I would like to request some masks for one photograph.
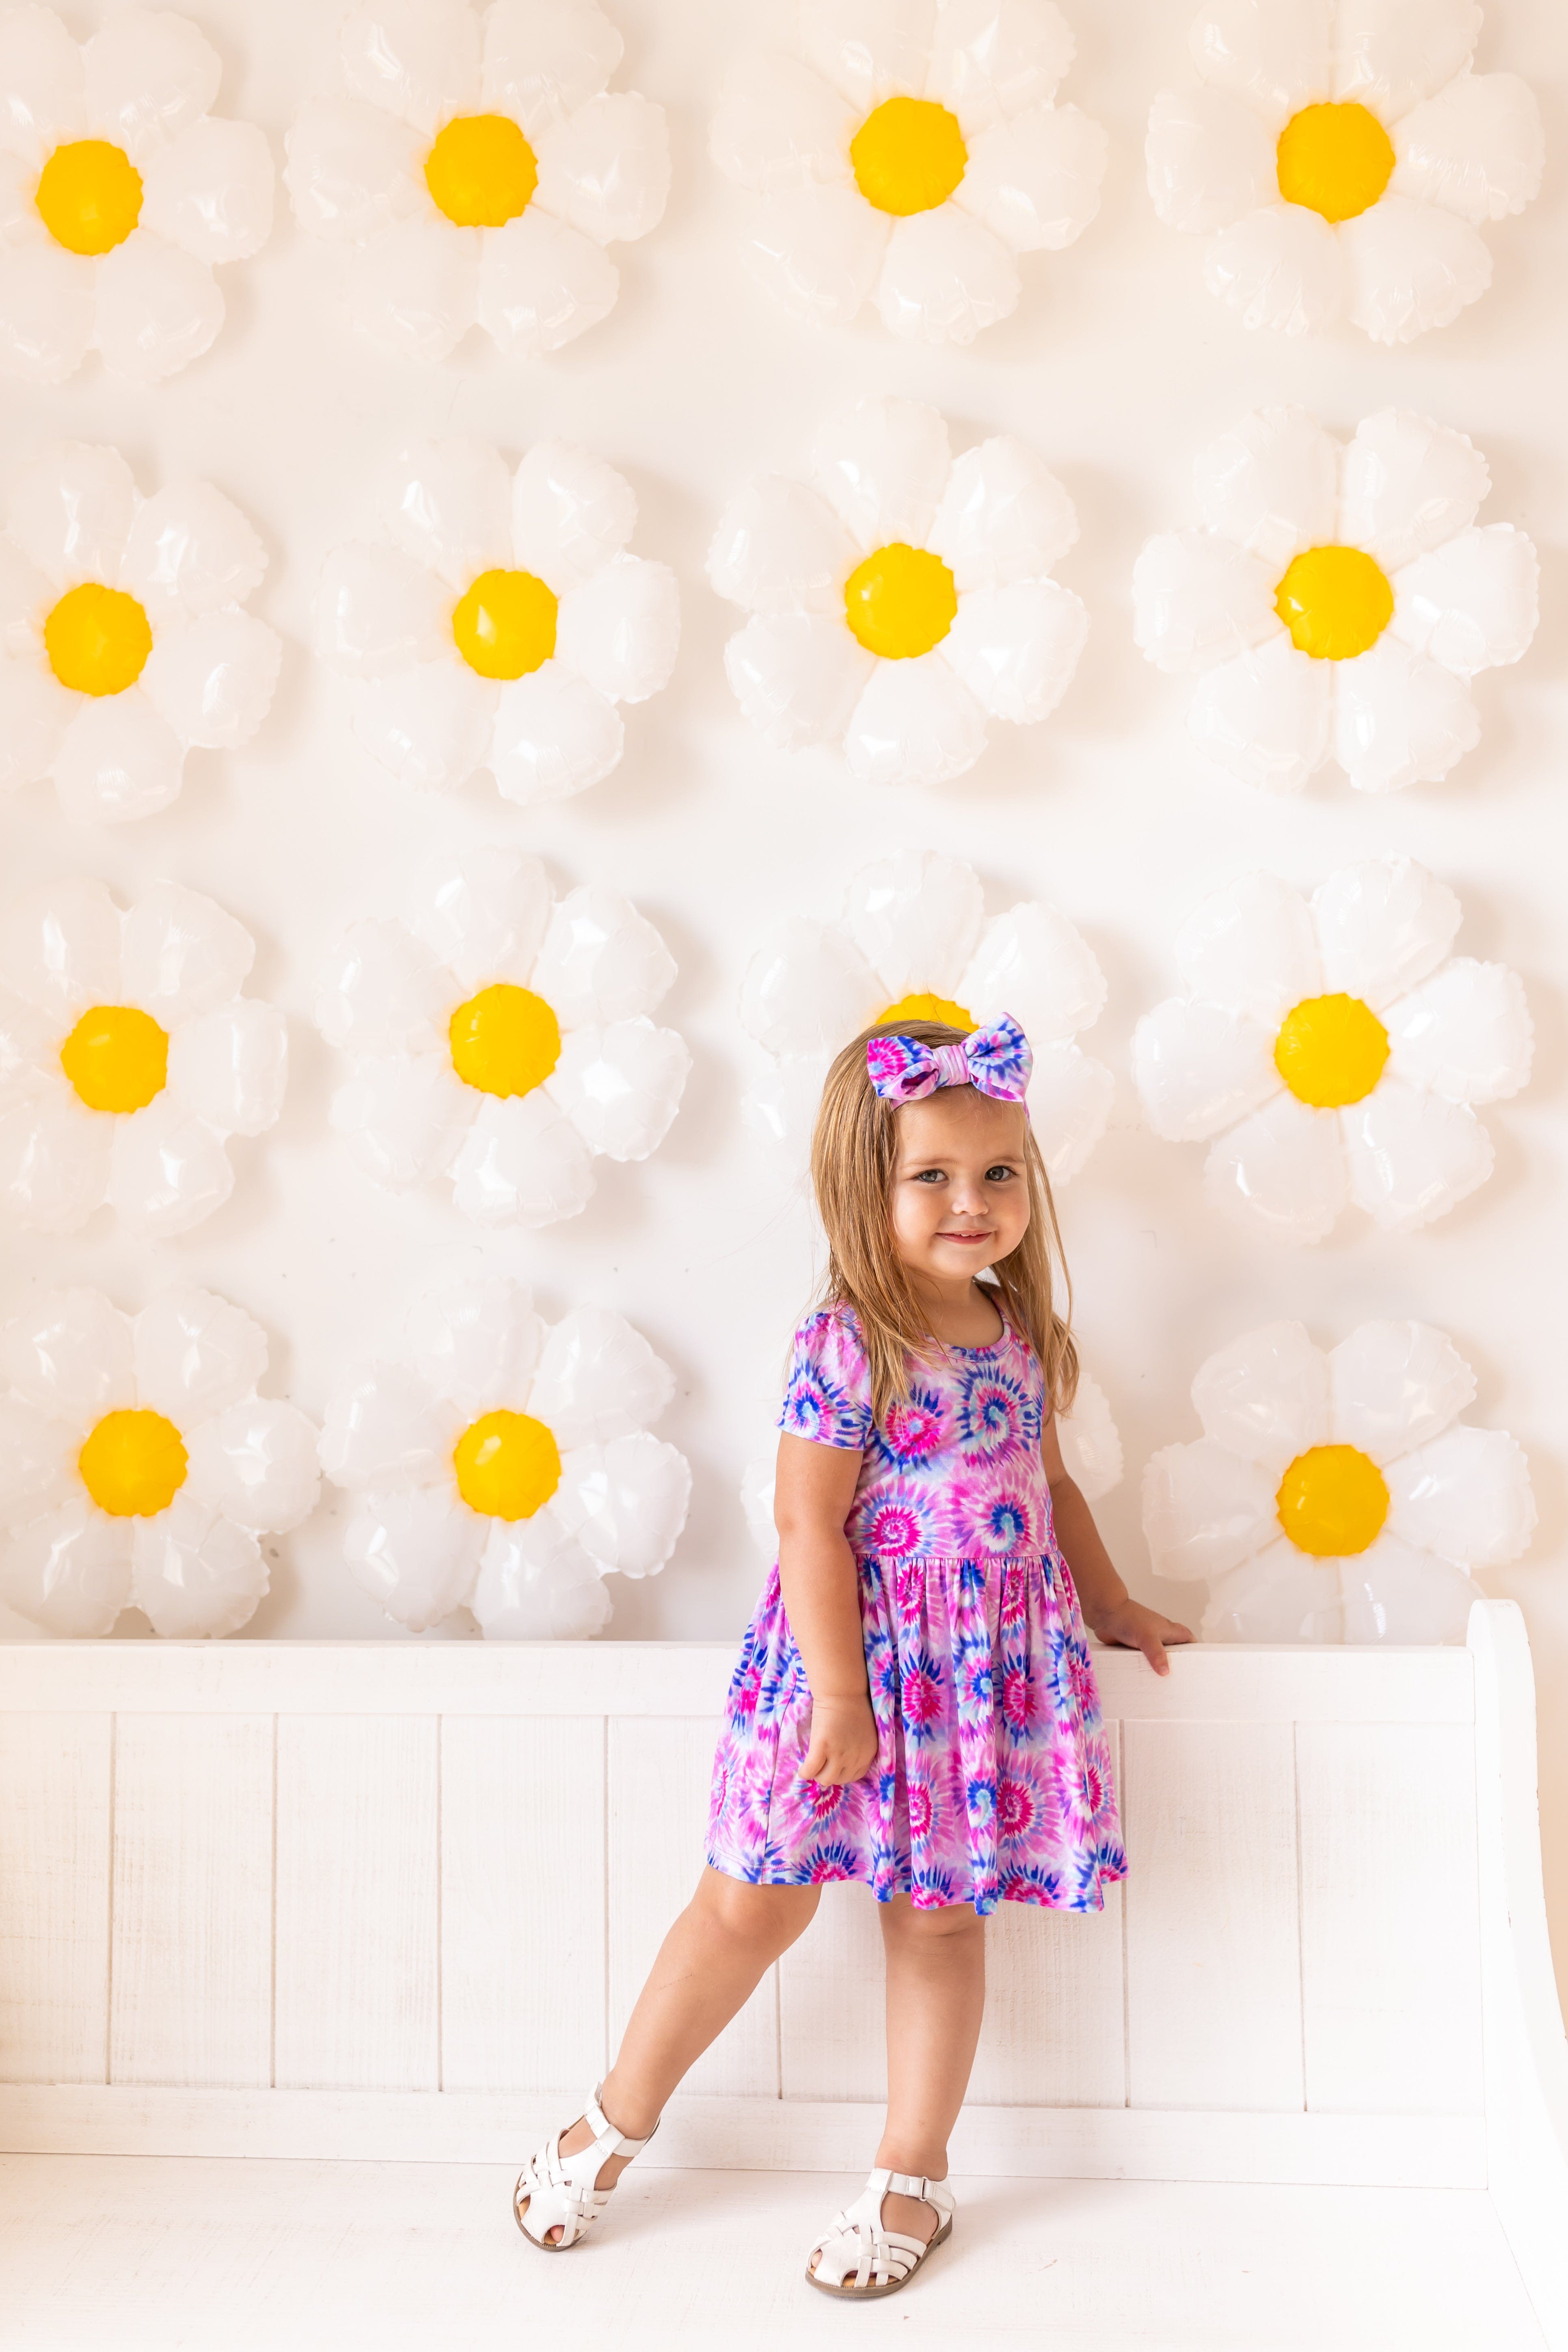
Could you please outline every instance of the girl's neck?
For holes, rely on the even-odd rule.
[[[994,1288],[982,1286],[971,1276],[967,1282],[946,1284],[910,1272],[910,1286],[931,1336],[940,1344],[960,1347],[991,1347],[1002,1338],[1006,1328]]]

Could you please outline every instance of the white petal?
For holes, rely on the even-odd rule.
[[[107,1192],[113,1121],[86,1109],[68,1088],[60,1087],[36,1099],[23,1103],[0,1117],[0,1198],[18,1223],[32,1231],[60,1233],[74,1231],[102,1204]]]
[[[1390,1493],[1389,1530],[1405,1540],[1469,1568],[1504,1566],[1523,1553],[1538,1520],[1524,1453],[1508,1433],[1459,1425],[1384,1468]]]
[[[1147,1462],[1142,1476],[1142,1523],[1156,1574],[1188,1581],[1220,1575],[1253,1556],[1279,1534],[1273,1481],[1254,1464],[1207,1439],[1163,1448]]]
[[[855,945],[836,927],[799,916],[788,919],[767,935],[750,961],[742,979],[739,1002],[740,1018],[748,1034],[770,1054],[783,1056],[834,1052],[874,1019],[883,997],[877,976]]]
[[[0,907],[0,982],[28,1003],[70,1024],[81,1010],[95,1003],[119,1001],[122,916],[104,885],[83,877],[73,877],[33,887]]]
[[[1482,13],[1477,0],[1425,0],[1414,10],[1398,0],[1337,0],[1333,59],[1333,98],[1338,101],[1355,100],[1390,121],[1448,81],[1467,65],[1481,31]]]
[[[185,751],[178,737],[138,687],[120,695],[79,703],[55,762],[55,782],[65,814],[77,824],[111,824],[136,820],[163,810],[179,795]]]
[[[571,796],[602,780],[619,763],[624,745],[624,726],[616,709],[593,686],[552,658],[537,671],[503,686],[494,731],[490,764],[502,796],[521,806]]]
[[[0,1519],[21,1523],[65,1500],[73,1484],[74,1456],[85,1433],[18,1398],[0,1398]]]
[[[1446,1334],[1415,1321],[1365,1323],[1330,1352],[1331,1442],[1356,1446],[1381,1465],[1436,1436],[1474,1400],[1476,1377]]]
[[[250,1395],[266,1370],[268,1352],[266,1331],[253,1318],[220,1297],[183,1284],[164,1289],[134,1320],[134,1348],[139,1403],[163,1413],[184,1431]]]
[[[1469,529],[1412,562],[1396,579],[1393,634],[1465,678],[1486,667],[1509,665],[1520,659],[1533,639],[1539,618],[1539,565],[1532,541],[1509,524]]]
[[[190,1432],[187,1441],[191,1488],[210,1507],[251,1531],[285,1532],[300,1525],[316,1505],[321,1483],[315,1428],[302,1412],[291,1403],[252,1396]]]
[[[1248,1333],[1206,1359],[1193,1381],[1192,1397],[1206,1438],[1258,1466],[1275,1483],[1297,1455],[1327,1441],[1329,1426],[1329,1364],[1299,1321],[1280,1321]]]
[[[1072,244],[1099,212],[1109,145],[1106,131],[1075,105],[1046,105],[994,125],[970,148],[967,169],[952,201],[992,230],[1012,251],[1060,250]]]
[[[1071,1409],[1057,1416],[1057,1430],[1065,1465],[1086,1501],[1094,1502],[1120,1484],[1124,1467],[1121,1444],[1106,1395],[1095,1381],[1080,1370]],[[769,1523],[773,1513],[769,1496]]]
[[[453,436],[437,440],[418,440],[402,448],[383,477],[378,500],[379,511],[392,539],[422,570],[435,572],[460,595],[479,572],[510,564],[510,481],[505,462],[492,445],[469,436]]]
[[[287,162],[284,177],[300,226],[318,237],[356,246],[411,214],[425,214],[422,163],[425,142],[410,126],[365,103],[334,97],[304,100],[285,138]]]
[[[59,1045],[60,1026],[58,1022],[0,990],[0,1111],[28,1104],[65,1082],[52,1074]]]
[[[1494,1154],[1490,1136],[1469,1107],[1432,1093],[1418,1092],[1393,1075],[1385,1075],[1369,1097],[1342,1114],[1352,1197],[1384,1230],[1414,1231],[1444,1215],[1478,1188],[1491,1172]]]
[[[384,548],[354,543],[334,550],[323,564],[315,606],[316,644],[322,656],[350,676],[374,678],[400,671],[415,664],[452,657],[451,597],[434,572],[407,555]]]
[[[952,468],[946,424],[935,408],[894,396],[863,397],[821,424],[811,445],[811,467],[814,479],[856,543],[873,550],[892,541],[925,547]]]
[[[757,615],[725,645],[725,672],[744,716],[773,742],[790,750],[842,737],[874,667],[873,656],[857,642],[843,619],[819,614]]]
[[[943,0],[938,10],[924,95],[946,105],[958,115],[967,136],[988,122],[1048,103],[1076,54],[1072,31],[1052,0]]]
[[[234,1176],[222,1137],[165,1088],[145,1109],[114,1121],[107,1191],[108,1201],[129,1233],[164,1239],[188,1231],[219,1208],[233,1191]]]
[[[174,626],[158,635],[144,667],[141,682],[149,700],[184,742],[205,749],[231,749],[251,740],[271,706],[282,657],[282,642],[274,631],[253,616],[237,611],[214,612],[184,626]]]
[[[434,1388],[428,1378],[399,1363],[376,1363],[329,1398],[318,1449],[321,1470],[335,1483],[344,1486],[396,1489],[433,1486],[447,1488],[451,1478],[453,1452],[463,1428],[464,1405]]]
[[[653,1012],[677,976],[675,962],[659,934],[622,894],[593,884],[573,890],[553,911],[531,982],[546,998],[565,1027],[624,1021]]]
[[[1295,336],[1334,323],[1345,303],[1345,267],[1334,229],[1316,213],[1300,206],[1277,204],[1251,212],[1215,236],[1205,254],[1204,273],[1206,288],[1237,311],[1248,328],[1267,327]]]
[[[455,1204],[461,1213],[484,1226],[512,1223],[536,1229],[580,1213],[595,1189],[590,1150],[571,1122],[542,1088],[521,1097],[485,1098],[453,1167]]]
[[[1322,957],[1322,985],[1329,991],[1345,991],[1382,1008],[1436,970],[1447,954],[1461,920],[1460,903],[1450,889],[1412,859],[1389,855],[1339,870],[1321,884],[1312,899],[1312,914]]]
[[[0,658],[0,790],[37,781],[49,772],[77,705],[76,698],[60,688],[45,663],[34,658],[16,660]]]
[[[116,13],[87,44],[83,54],[86,116],[95,132],[126,148],[137,161],[152,155],[210,110],[222,79],[219,56],[195,24],[179,16],[129,7]]]
[[[1253,106],[1222,89],[1200,88],[1158,92],[1151,107],[1144,151],[1147,184],[1157,216],[1170,227],[1190,234],[1219,230],[1272,203],[1279,194],[1275,142]]]
[[[1338,234],[1344,275],[1344,316],[1376,341],[1394,346],[1450,321],[1489,286],[1492,271],[1490,252],[1474,227],[1441,207],[1389,194],[1362,215],[1340,224]]]
[[[1486,1596],[1461,1568],[1431,1553],[1405,1544],[1384,1531],[1361,1554],[1339,1563],[1344,1603],[1342,1639],[1347,1643],[1386,1642],[1406,1645],[1464,1642],[1470,1606]]]
[[[1387,631],[1369,652],[1334,666],[1334,754],[1357,790],[1382,792],[1441,779],[1479,739],[1479,717],[1467,682],[1438,664],[1412,651]]]
[[[932,50],[935,24],[934,0],[802,0],[799,16],[801,44],[808,59],[864,112],[897,92],[918,92],[922,89]]]
[[[545,1091],[563,1109],[590,1149],[618,1161],[641,1160],[659,1144],[673,1120],[691,1063],[689,1052],[679,1032],[656,1026],[643,1016],[615,1023],[604,1030],[580,1029],[565,1036],[557,1066],[545,1084]]]
[[[64,383],[81,363],[93,341],[97,265],[47,241],[0,247],[0,367],[22,382],[51,386]]]
[[[608,315],[618,295],[619,273],[600,247],[576,228],[531,205],[502,227],[484,232],[475,308],[478,318],[502,353],[533,358],[563,347]]]
[[[1205,670],[1195,682],[1187,717],[1188,734],[1210,761],[1239,780],[1259,789],[1282,793],[1300,790],[1328,757],[1332,717],[1332,666],[1300,652],[1283,629],[1270,638]]]
[[[426,1054],[409,1058],[400,1055],[362,1061],[331,1101],[331,1128],[345,1137],[353,1159],[375,1182],[395,1192],[406,1189],[450,1168],[477,1115],[475,1093],[456,1077],[448,1055]]]
[[[160,882],[144,892],[124,919],[120,961],[121,986],[127,1000],[153,1013],[166,1027],[230,1004],[254,963],[255,943],[247,930],[214,901],[176,883]]]
[[[473,109],[480,84],[480,40],[476,12],[462,0],[360,0],[343,22],[339,34],[339,49],[349,86],[359,96],[431,135],[447,118]]]
[[[0,1375],[31,1402],[64,1421],[87,1423],[110,1410],[134,1404],[135,1397],[131,1322],[100,1292],[84,1287],[47,1293],[31,1302],[0,1331]]]
[[[603,1570],[638,1578],[657,1572],[670,1556],[687,1518],[692,1478],[686,1459],[673,1447],[640,1431],[604,1444],[575,1449],[563,1459],[562,1482],[549,1507],[552,1516],[573,1534]]]
[[[1135,641],[1147,658],[1167,672],[1214,665],[1283,632],[1274,606],[1276,575],[1254,556],[1212,531],[1192,529],[1182,532],[1160,534],[1145,542],[1135,562],[1132,581]]]
[[[1282,1537],[1244,1565],[1214,1582],[1200,1630],[1203,1641],[1258,1643],[1336,1643],[1344,1638],[1337,1563],[1307,1555]]]
[[[173,1034],[169,1045],[168,1081],[170,1091],[192,1114],[220,1135],[257,1136],[274,1125],[279,1115],[289,1071],[287,1020],[279,1007],[250,999],[184,1024]]]
[[[679,589],[674,572],[665,564],[623,553],[563,598],[558,610],[556,656],[613,702],[646,700],[668,682],[679,646],[680,624]]]
[[[1331,1230],[1350,1195],[1346,1150],[1335,1113],[1310,1108],[1287,1093],[1282,1093],[1212,1143],[1205,1166],[1205,1186],[1213,1199],[1246,1216],[1259,1230],[1285,1242],[1304,1244],[1321,1240]]]
[[[877,662],[856,707],[844,740],[849,769],[861,782],[879,784],[942,783],[967,772],[979,757],[985,741],[984,711],[938,652],[909,659]]]
[[[1327,0],[1278,0],[1278,5],[1258,5],[1258,0],[1206,0],[1189,28],[1189,46],[1194,61],[1205,81],[1248,101],[1276,128],[1302,106],[1329,98],[1331,87],[1331,11]]]
[[[852,174],[847,148],[858,118],[839,94],[799,59],[774,52],[755,52],[732,64],[723,82],[710,136],[710,159],[728,178],[744,187],[767,194],[823,183],[847,184]]]
[[[400,921],[383,919],[355,923],[334,947],[324,965],[313,1016],[329,1044],[358,1054],[431,1050],[444,1035],[452,993],[447,975],[436,971],[430,954]]]
[[[475,1415],[499,1406],[520,1411],[525,1406],[543,1339],[543,1328],[526,1286],[517,1282],[488,1280],[453,1283],[419,1294],[409,1309],[405,1331],[418,1372],[431,1390],[463,1415]]]
[[[724,509],[708,552],[706,572],[716,593],[747,610],[763,614],[813,613],[845,620],[845,581],[858,561],[858,547],[822,497],[805,482],[764,475],[752,481]]]
[[[463,1604],[472,1588],[489,1525],[446,1492],[427,1489],[406,1493],[377,1493],[352,1518],[344,1537],[344,1556],[355,1582],[395,1620],[416,1633],[428,1630]]]
[[[355,736],[382,765],[402,783],[425,792],[453,792],[488,763],[500,687],[449,656],[417,664],[362,686],[355,703],[353,723]]]
[[[669,141],[664,109],[636,92],[602,93],[587,100],[569,120],[543,133],[539,140],[537,204],[600,245],[642,238],[662,220],[670,184]]]
[[[157,1517],[135,1521],[132,1533],[132,1601],[149,1619],[154,1632],[167,1638],[217,1637],[235,1633],[247,1622],[268,1589],[268,1569],[254,1537],[200,1502],[188,1487]]]
[[[492,1521],[469,1606],[488,1640],[590,1639],[608,1623],[613,1611],[598,1569],[574,1538],[545,1510],[528,1521]]]
[[[1454,538],[1472,523],[1490,485],[1487,459],[1463,434],[1411,411],[1388,408],[1363,419],[1346,450],[1342,475],[1340,537],[1370,551],[1388,572]]]
[[[1079,538],[1076,511],[1065,489],[1032,450],[1013,437],[1001,435],[965,452],[953,464],[930,532],[929,546],[948,563],[961,595],[976,589],[994,587],[1046,574]]]
[[[819,328],[847,325],[863,306],[879,277],[891,233],[889,217],[874,209],[854,186],[816,185],[772,193],[759,209],[742,252],[748,268],[764,292],[795,320]]]
[[[5,93],[0,117],[0,145],[38,169],[56,144],[84,134],[86,123],[81,52],[57,15],[42,5],[9,7],[0,18],[0,88]]]
[[[117,580],[136,505],[135,485],[129,467],[118,450],[105,446],[60,442],[44,448],[18,472],[11,493],[8,529],[10,538],[57,590],[86,581],[110,582]]]
[[[875,290],[876,305],[885,325],[897,335],[934,344],[967,345],[978,331],[1013,314],[1021,294],[1021,280],[1014,254],[994,229],[949,203],[895,221]]]
[[[750,1137],[768,1149],[782,1149],[796,1155],[804,1166],[831,1056],[814,1055],[784,1061],[773,1066],[748,1087],[741,1102],[742,1122]]]
[[[960,600],[958,614],[940,650],[988,714],[1019,724],[1038,723],[1057,707],[1070,683],[1087,637],[1089,615],[1079,596],[1053,581],[1038,580],[973,591]]]
[[[472,850],[465,858],[435,865],[419,886],[413,903],[413,930],[465,990],[499,981],[529,985],[551,919],[551,892],[545,869],[538,859],[510,848]]]
[[[157,621],[178,614],[194,619],[247,601],[265,575],[268,558],[258,535],[238,508],[208,483],[189,479],[163,488],[140,506],[131,525],[119,584],[137,596]]]
[[[1052,1185],[1062,1185],[1080,1171],[1106,1129],[1114,1098],[1115,1082],[1111,1071],[1071,1044],[1049,1043],[1037,1048],[1027,1097],[1029,1118]]]
[[[548,1333],[528,1408],[550,1426],[563,1451],[585,1444],[604,1444],[648,1426],[658,1419],[675,1392],[675,1375],[639,1332],[620,1315],[598,1307],[572,1312]]]
[[[140,227],[97,264],[95,336],[105,367],[137,383],[151,384],[177,373],[209,349],[224,322],[225,304],[207,263]]]
[[[1287,1012],[1323,985],[1311,914],[1303,898],[1273,874],[1258,872],[1242,877],[1203,900],[1183,922],[1175,937],[1176,961],[1191,993],[1248,1015],[1273,1033]]]
[[[485,14],[482,96],[486,108],[516,114],[531,138],[549,123],[564,119],[604,89],[624,54],[621,35],[593,0],[500,0]]]
[[[1200,511],[1208,528],[1248,550],[1278,575],[1297,553],[1335,539],[1341,446],[1308,412],[1296,406],[1256,410],[1206,447],[1194,465],[1194,482]]]
[[[952,996],[978,943],[984,921],[984,890],[972,866],[932,852],[904,850],[861,870],[849,884],[846,916],[847,931],[892,1002],[914,992]]]
[[[479,310],[481,268],[481,234],[421,210],[416,216],[402,219],[355,247],[348,272],[349,313],[354,328],[380,351],[428,362],[443,362],[475,321]]]
[[[132,1521],[109,1517],[80,1498],[16,1531],[0,1545],[0,1601],[55,1637],[100,1638],[108,1634],[131,1599]]]
[[[576,445],[558,439],[535,443],[519,465],[511,488],[511,539],[516,562],[542,578],[559,597],[587,581],[624,549],[635,527],[638,505],[630,483],[605,462]]]
[[[7,539],[0,539],[0,655],[8,660],[38,660],[42,653],[42,626],[53,601],[48,583],[34,564]]]
[[[1476,226],[1520,213],[1539,194],[1543,172],[1544,141],[1539,107],[1531,88],[1516,75],[1502,73],[1476,76],[1466,71],[1397,123],[1391,133],[1397,161],[1390,184],[1391,192],[1443,207]]]
[[[1456,958],[1384,1014],[1391,1045],[1390,1072],[1417,1088],[1428,1088],[1452,1100],[1483,1104],[1516,1094],[1529,1077],[1532,1055],[1533,1030],[1521,981],[1507,967]]]
[[[962,980],[960,1000],[982,1024],[994,1020],[1004,1011],[1013,1013],[1036,1045],[1068,1040],[1098,1019],[1106,1001],[1107,982],[1095,957],[1078,930],[1052,907],[1026,901],[990,921]]]
[[[149,157],[142,166],[143,195],[141,226],[206,264],[220,264],[253,256],[265,243],[272,226],[275,173],[271,152],[262,130],[248,122],[207,119],[188,128],[168,147]]]
[[[1273,1057],[1273,1032],[1241,1013],[1208,1003],[1172,999],[1157,1006],[1137,1023],[1132,1044],[1134,1078],[1146,1117],[1154,1132],[1170,1140],[1205,1140],[1267,1101],[1279,1086]]]

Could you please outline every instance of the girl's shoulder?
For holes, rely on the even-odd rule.
[[[815,1310],[797,1327],[792,1345],[789,1374],[779,1424],[784,1431],[837,1445],[863,1447],[868,1441],[871,1423],[869,1368],[858,1316],[852,1307],[840,1303]]]
[[[867,1366],[868,1360],[860,1322],[855,1307],[846,1302],[836,1302],[811,1311],[797,1327],[792,1343],[792,1361],[796,1364],[808,1363],[847,1373]]]

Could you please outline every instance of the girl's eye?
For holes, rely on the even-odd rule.
[[[937,1169],[921,1171],[914,1179],[916,1182],[932,1184],[945,1181],[944,1171]]]
[[[997,1182],[1010,1180],[1016,1171],[1005,1166],[998,1165],[986,1170],[984,1181],[988,1182]]]

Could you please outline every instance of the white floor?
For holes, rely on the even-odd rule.
[[[834,2176],[647,2172],[630,2176],[593,2243],[562,2260],[528,2248],[509,2218],[510,2174],[489,2166],[13,2157],[0,2159],[0,2347],[72,2352],[513,2352],[544,2344],[769,2352],[838,2340],[942,2344],[951,2352],[1010,2343],[1099,2352],[1540,2352],[1544,2342],[1485,2193],[984,2179],[963,2183],[954,2237],[905,2294],[852,2313],[807,2290],[801,2274],[808,2244],[853,2183]]]

